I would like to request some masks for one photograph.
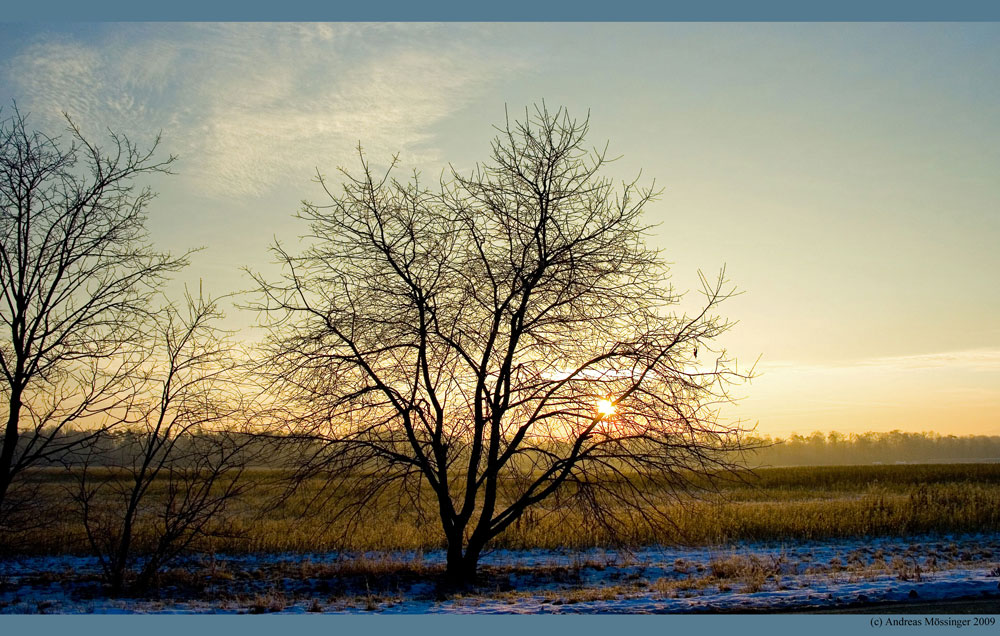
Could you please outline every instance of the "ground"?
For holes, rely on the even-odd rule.
[[[684,548],[649,547],[631,551],[596,549],[581,551],[495,551],[484,556],[477,585],[459,593],[440,584],[444,555],[439,552],[340,554],[252,554],[191,557],[163,574],[156,590],[110,599],[100,581],[100,566],[93,558],[70,555],[0,559],[0,613],[224,613],[307,612],[460,613],[598,613],[887,611],[910,613],[958,612],[1000,613],[1000,533],[970,535],[925,535],[903,539],[887,538]]]

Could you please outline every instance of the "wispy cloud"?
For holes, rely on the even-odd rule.
[[[54,123],[65,109],[84,126],[109,126],[144,138],[162,128],[167,149],[183,157],[179,169],[204,193],[217,196],[258,196],[289,180],[305,181],[321,165],[325,170],[353,161],[354,148],[360,140],[375,159],[401,150],[411,162],[435,158],[430,129],[467,104],[477,91],[495,78],[518,69],[517,59],[503,58],[461,29],[440,33],[431,25],[224,24],[220,25],[119,25],[105,37],[41,36],[6,64],[2,74],[13,93],[34,116]]]
[[[979,349],[891,357],[875,358],[861,361],[860,364],[867,366],[890,367],[898,369],[941,369],[945,368],[990,371],[1000,371],[1000,349],[983,348]]]
[[[787,360],[763,361],[760,366],[761,371],[780,373],[790,372],[801,373],[831,373],[856,372],[860,370],[877,371],[896,371],[900,372],[926,370],[943,370],[993,372],[1000,372],[1000,348],[979,348],[974,349],[900,356],[872,357],[827,364],[805,363]]]

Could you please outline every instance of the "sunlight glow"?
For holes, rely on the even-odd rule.
[[[613,415],[616,411],[616,407],[610,400],[606,399],[600,399],[597,404],[597,409],[598,413],[605,417],[609,417]]]

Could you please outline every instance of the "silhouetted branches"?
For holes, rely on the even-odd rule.
[[[657,509],[646,502],[644,480],[667,481],[683,491],[694,483],[693,474],[714,474],[731,466],[732,450],[740,448],[740,426],[718,422],[717,406],[730,400],[728,384],[746,377],[714,342],[731,324],[714,313],[734,292],[722,272],[715,281],[702,277],[703,307],[694,315],[680,314],[662,256],[644,244],[650,227],[642,223],[642,211],[659,193],[634,181],[617,186],[600,173],[608,160],[604,151],[588,151],[583,141],[589,124],[541,107],[522,121],[508,121],[493,144],[492,161],[463,176],[454,170],[434,189],[425,188],[417,174],[406,183],[373,172],[362,154],[360,175],[346,172],[339,192],[318,177],[330,198],[326,205],[306,204],[299,217],[309,223],[311,244],[300,254],[273,247],[286,275],[279,283],[257,278],[266,298],[259,308],[274,316],[269,363],[262,371],[273,385],[273,394],[289,398],[286,434],[325,443],[324,451],[304,459],[303,473],[329,469],[335,475],[367,471],[373,476],[341,503],[344,510],[360,510],[379,496],[415,497],[422,479],[434,493],[448,547],[448,572],[457,582],[473,577],[482,549],[533,506],[570,485],[598,516],[609,514],[608,502],[632,504],[633,521],[659,522]],[[606,400],[614,414],[598,412],[599,400]]]
[[[15,105],[0,123],[0,328],[0,391],[8,406],[0,457],[0,524],[5,510],[15,507],[7,500],[16,477],[31,465],[49,461],[88,441],[129,404],[132,394],[132,372],[143,363],[143,330],[150,316],[149,302],[165,276],[181,267],[186,260],[153,251],[146,235],[144,210],[154,193],[135,184],[139,177],[167,171],[174,158],[154,159],[158,139],[145,151],[126,137],[109,131],[109,145],[102,149],[87,139],[67,116],[68,140],[31,130]],[[60,436],[71,423],[90,431],[91,435]]]
[[[124,419],[126,424],[102,437],[74,469],[80,484],[75,495],[91,549],[97,555],[113,592],[121,592],[134,574],[134,586],[141,588],[149,584],[160,570],[199,537],[223,531],[227,505],[250,485],[240,477],[252,458],[251,437],[245,435],[244,406],[231,346],[212,323],[221,316],[214,301],[188,296],[185,311],[169,306],[162,317],[158,335]]]

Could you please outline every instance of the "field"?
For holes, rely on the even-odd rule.
[[[753,541],[788,541],[946,533],[991,532],[1000,530],[1000,464],[944,464],[781,468],[764,469],[722,483],[691,498],[677,501],[664,490],[658,502],[672,523],[652,527],[638,524],[627,536],[597,526],[577,508],[550,506],[535,510],[501,537],[494,547],[506,549],[580,549],[598,547],[636,547],[652,545],[715,545]],[[226,553],[431,550],[443,547],[440,527],[431,510],[399,509],[394,500],[381,502],[367,516],[352,520],[336,517],[334,509],[313,503],[325,485],[319,480],[308,482],[291,497],[273,503],[282,475],[262,470],[251,475],[261,486],[234,504],[215,536],[195,543],[195,551]],[[46,500],[57,506],[56,521],[18,538],[16,550],[19,554],[81,554],[87,551],[84,531],[69,497],[74,477],[63,472],[47,471],[34,476]]]
[[[665,489],[659,502],[674,523],[660,526],[638,526],[629,536],[613,535],[578,510],[552,506],[538,510],[500,538],[484,558],[482,585],[469,594],[444,594],[434,585],[443,572],[442,534],[429,511],[395,508],[383,501],[370,515],[350,524],[327,507],[306,505],[322,492],[317,480],[277,504],[272,498],[280,473],[261,470],[252,474],[260,488],[236,503],[211,536],[198,539],[182,560],[163,573],[156,590],[138,599],[107,599],[102,593],[97,562],[87,555],[85,534],[70,500],[73,476],[49,470],[33,475],[40,492],[61,510],[58,521],[16,538],[0,561],[0,611],[681,611],[768,610],[806,606],[996,594],[1000,565],[1000,464],[943,464],[782,468],[762,469],[687,500],[674,500]]]

